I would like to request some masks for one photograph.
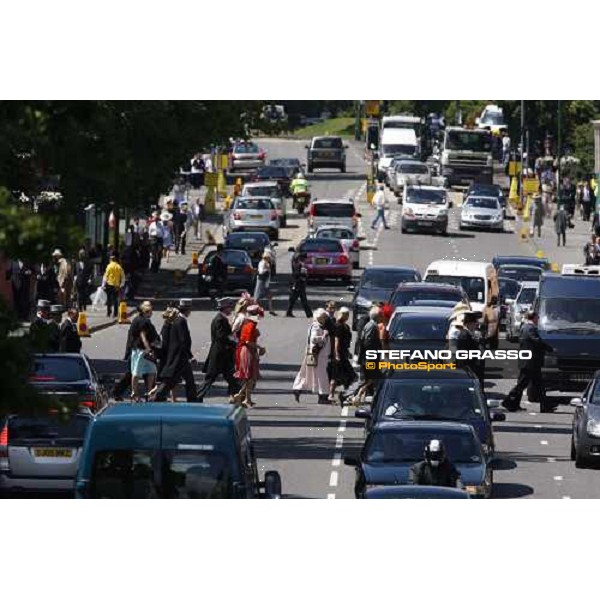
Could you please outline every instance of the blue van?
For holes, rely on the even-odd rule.
[[[264,482],[260,483],[249,426],[245,411],[239,407],[224,405],[213,405],[156,403],[138,404],[120,403],[111,405],[96,415],[87,432],[76,480],[75,493],[77,498],[130,498],[134,499],[157,498],[279,498],[281,494],[281,480],[277,471],[266,472]]]

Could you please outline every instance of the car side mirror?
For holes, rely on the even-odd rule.
[[[570,400],[570,405],[576,408],[580,408],[583,407],[583,399],[580,397],[575,397]]]
[[[309,149],[309,145],[305,145],[305,149]]]
[[[265,474],[264,484],[265,494],[266,499],[280,499],[282,491],[282,484],[280,474],[276,471],[267,471]]]
[[[491,414],[491,420],[494,422],[502,422],[506,421],[506,414],[502,412],[495,412]]]
[[[343,145],[344,149],[348,149],[349,147],[349,145],[345,144]]]
[[[478,125],[480,124],[480,118],[476,118],[475,120],[475,124]]]
[[[356,418],[369,419],[371,418],[371,409],[368,407],[363,407],[365,408],[360,408],[355,411],[355,415],[354,415]]]
[[[354,456],[344,457],[344,464],[348,466],[358,466],[359,462],[358,457]]]
[[[454,204],[453,206],[453,202],[451,199],[448,204],[449,208],[453,208]]]

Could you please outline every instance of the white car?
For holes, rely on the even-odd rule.
[[[241,231],[263,231],[267,233],[271,239],[279,240],[280,221],[274,204],[271,198],[267,197],[238,196],[234,201],[230,209],[227,214],[224,234]]]
[[[401,233],[418,230],[425,230],[446,235],[448,227],[448,214],[450,206],[447,192],[443,187],[409,185],[404,188],[401,221]]]
[[[461,210],[460,223],[459,228],[462,230],[468,228],[476,228],[503,231],[504,225],[503,211],[497,197],[483,196],[469,196],[464,201]]]
[[[526,281],[521,284],[519,292],[514,300],[508,299],[507,302],[509,306],[506,317],[506,325],[507,339],[510,341],[516,341],[519,336],[521,326],[523,322],[524,316],[532,307],[539,289],[539,282],[531,281]]]
[[[265,197],[270,197],[277,211],[280,221],[280,227],[287,227],[287,204],[286,199],[282,196],[279,185],[276,181],[258,181],[260,182],[245,183],[241,192],[241,196],[247,196],[254,197],[258,196]]]
[[[316,229],[313,237],[316,238],[335,239],[340,241],[344,247],[350,258],[354,269],[358,269],[360,262],[360,244],[353,229],[346,226],[337,226],[321,226]]]
[[[483,129],[496,130],[501,132],[507,130],[508,127],[505,121],[502,108],[496,105],[487,105],[482,112],[480,116],[476,121],[478,128]]]

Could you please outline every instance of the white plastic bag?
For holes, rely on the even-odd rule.
[[[93,293],[90,297],[92,304],[92,311],[100,310],[101,308],[106,306],[107,300],[107,294],[100,285],[94,294]]]

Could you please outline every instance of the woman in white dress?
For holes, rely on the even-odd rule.
[[[330,384],[327,370],[331,345],[329,334],[323,327],[327,320],[328,314],[324,309],[320,308],[313,313],[313,320],[308,331],[302,364],[293,384],[293,391],[296,401],[300,402],[300,395],[302,391],[310,391],[318,393],[318,404],[329,404],[328,398]]]
[[[160,218],[162,222],[164,232],[163,235],[163,251],[165,260],[168,264],[171,252],[175,248],[173,230],[172,217],[171,213],[165,211],[161,214]]]

